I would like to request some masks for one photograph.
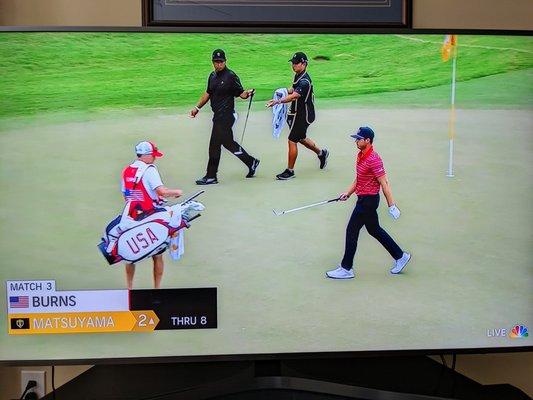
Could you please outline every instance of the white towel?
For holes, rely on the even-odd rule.
[[[278,139],[283,128],[286,120],[287,111],[288,107],[286,103],[281,104],[277,104],[272,107],[273,115],[273,120],[272,124],[273,130],[272,134],[275,139]],[[275,91],[273,98],[274,100],[278,100],[288,95],[288,92],[286,88],[280,88]]]
[[[172,211],[172,216],[169,225],[175,227],[180,226],[182,217],[184,217],[188,220],[206,208],[202,203],[193,200],[182,204],[177,204],[171,207]],[[172,260],[177,261],[181,258],[184,253],[184,235],[185,229],[181,229],[174,233],[170,239],[169,250]]]
[[[184,229],[181,229],[173,234],[171,238],[170,245],[170,250],[169,250],[172,260],[177,261],[181,258],[184,253]]]
[[[169,252],[171,257],[173,261],[178,261],[184,253],[184,229],[180,229],[171,236],[169,246]],[[171,215],[169,225],[176,228],[181,225],[182,215],[182,205],[179,203],[167,208]]]

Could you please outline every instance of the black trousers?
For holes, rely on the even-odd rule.
[[[359,232],[364,225],[369,234],[376,238],[390,254],[396,260],[400,259],[404,252],[379,224],[377,210],[379,203],[379,194],[375,195],[368,195],[358,196],[356,204],[349,221],[346,229],[345,252],[341,264],[345,269],[351,269],[353,266],[353,261],[356,251]]]
[[[209,178],[216,178],[221,155],[221,145],[240,159],[245,164],[250,168],[254,159],[234,140],[232,127],[235,121],[234,116],[226,119],[218,120],[213,121],[213,126],[209,146],[209,157],[206,176]]]

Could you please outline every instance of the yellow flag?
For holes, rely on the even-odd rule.
[[[441,54],[443,62],[447,62],[454,47],[456,46],[457,42],[457,35],[445,35],[444,41],[441,50]]]

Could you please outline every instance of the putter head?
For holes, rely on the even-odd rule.
[[[283,212],[279,212],[274,209],[271,211],[273,211],[274,215],[278,216],[283,214]]]

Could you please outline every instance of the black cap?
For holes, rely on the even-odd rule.
[[[308,59],[305,53],[301,52],[296,52],[289,61],[295,64],[303,62],[307,63],[308,61]]]
[[[217,49],[213,51],[212,57],[212,61],[226,61],[226,59],[225,52],[221,49]]]
[[[375,135],[373,130],[369,127],[364,126],[359,128],[357,132],[349,136],[353,137],[351,138],[360,139],[370,139],[372,143]]]

